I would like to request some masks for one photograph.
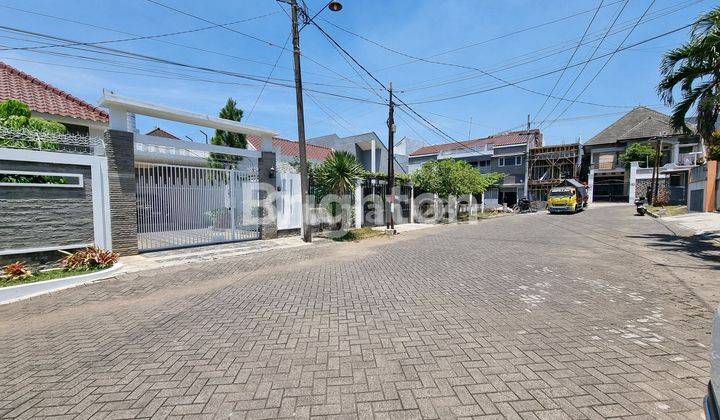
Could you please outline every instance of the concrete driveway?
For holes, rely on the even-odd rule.
[[[604,418],[617,416],[699,418],[708,375],[708,345],[712,309],[720,299],[716,294],[720,259],[712,246],[694,248],[693,240],[648,217],[635,217],[633,206],[598,207],[575,215],[530,214],[488,220],[475,225],[444,226],[354,243],[328,243],[129,274],[116,279],[0,307],[0,418],[47,417],[115,418],[185,416],[256,418],[326,416],[351,417],[409,417]]]

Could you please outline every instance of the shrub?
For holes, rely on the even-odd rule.
[[[664,207],[670,204],[670,199],[669,192],[666,188],[662,187],[658,187],[657,197],[655,199],[653,203],[654,206],[660,207]]]
[[[117,253],[95,247],[90,247],[71,253],[65,253],[68,255],[59,261],[61,265],[65,270],[80,270],[85,271],[110,267],[116,263],[119,257]]]
[[[21,116],[26,118],[30,118],[31,114],[30,108],[27,105],[20,101],[15,99],[9,99],[0,103],[0,118],[7,118],[11,116]]]
[[[29,267],[27,267],[26,263],[18,261],[3,267],[3,279],[12,281],[17,280],[24,279],[32,276],[33,274]]]

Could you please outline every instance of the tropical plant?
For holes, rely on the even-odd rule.
[[[60,266],[66,270],[76,270],[85,271],[106,268],[113,266],[118,261],[119,255],[113,252],[95,247],[90,247],[71,253],[60,251],[66,254],[66,256],[60,260]]]
[[[321,199],[327,195],[334,194],[343,197],[353,192],[356,186],[356,181],[362,178],[364,172],[364,168],[357,160],[355,156],[345,151],[334,151],[320,164],[316,166],[313,172],[314,187],[314,191],[317,197]],[[333,217],[338,215],[341,211],[340,203],[333,201],[328,204],[328,211]]]
[[[225,146],[244,149],[247,148],[247,142],[246,135],[242,133],[231,132],[220,130],[216,130],[215,134],[210,140],[213,145]],[[243,110],[239,109],[235,100],[229,97],[226,103],[218,114],[219,118],[240,122],[243,116]],[[221,168],[234,165],[242,159],[243,157],[223,154],[211,153],[208,160],[211,167]]]
[[[25,262],[18,262],[20,261],[6,265],[3,269],[3,273],[2,278],[7,280],[12,281],[28,278],[32,276],[33,274],[30,268],[26,264]]]
[[[356,181],[364,176],[364,170],[362,166],[357,160],[355,156],[345,151],[335,151],[328,156],[323,162],[315,167],[314,171],[315,185],[317,194],[321,197],[330,194],[336,194],[342,196],[352,192],[356,185]]]
[[[658,86],[658,93],[667,105],[673,106],[670,122],[672,128],[687,133],[691,132],[686,122],[686,116],[694,106],[697,112],[697,132],[706,142],[708,159],[716,160],[720,158],[720,135],[714,135],[716,122],[720,113],[720,6],[700,16],[693,25],[689,40],[684,44],[665,53],[661,65],[660,70],[663,77]],[[677,86],[680,90],[681,96],[679,102],[674,98],[674,91]]]
[[[450,196],[458,197],[470,194],[480,194],[504,178],[504,173],[490,173],[484,174],[465,161],[452,159],[426,162],[423,166],[412,174],[412,180],[414,185],[423,191],[436,194],[444,199]]]
[[[620,157],[625,162],[625,166],[629,168],[632,162],[641,162],[643,166],[648,163],[653,164],[657,155],[655,146],[647,142],[642,142],[640,143],[634,143],[627,147]]]

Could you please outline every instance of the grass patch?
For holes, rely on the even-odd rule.
[[[26,284],[55,279],[90,273],[106,269],[101,267],[101,269],[83,270],[64,270],[60,269],[40,272],[34,273],[31,277],[15,280],[0,279],[0,288],[5,287]]]
[[[646,208],[653,213],[659,216],[673,216],[687,214],[688,210],[687,206],[681,205],[662,206],[658,207],[647,205]]]
[[[341,237],[333,238],[334,241],[344,242],[351,241],[359,241],[367,238],[381,236],[385,235],[384,231],[380,230],[375,230],[369,227],[362,228],[349,230],[346,234]]]

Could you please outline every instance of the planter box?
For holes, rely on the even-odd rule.
[[[123,264],[118,262],[114,266],[107,269],[86,274],[67,277],[49,280],[0,288],[0,305],[6,304],[57,291],[90,283],[114,276],[122,269]]]

